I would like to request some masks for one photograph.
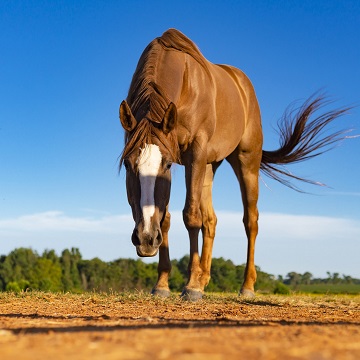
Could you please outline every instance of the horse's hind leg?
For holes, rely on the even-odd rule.
[[[167,208],[163,220],[161,224],[161,229],[163,237],[163,241],[159,249],[158,277],[157,282],[152,291],[152,294],[162,297],[166,297],[170,296],[170,291],[168,283],[170,271],[171,271],[171,264],[169,255],[168,238],[168,233],[170,226],[170,214]]]
[[[240,184],[244,210],[243,220],[248,241],[247,260],[244,277],[244,281],[240,291],[240,295],[250,296],[254,296],[254,286],[256,279],[256,272],[254,260],[255,246],[255,242],[258,231],[258,211],[257,207],[258,195],[258,181],[259,171],[262,153],[261,148],[261,141],[259,141],[259,148],[255,149],[251,147],[248,149],[240,144],[239,146],[227,159],[231,165],[237,177]]]
[[[202,270],[200,281],[200,286],[203,291],[205,287],[209,283],[210,279],[210,274],[212,258],[212,252],[214,239],[215,235],[215,231],[217,220],[215,212],[213,208],[212,199],[212,188],[214,175],[216,170],[221,163],[214,164],[208,164],[206,168],[206,172],[202,191],[200,207],[202,218],[202,228],[203,242],[202,249],[200,266]]]

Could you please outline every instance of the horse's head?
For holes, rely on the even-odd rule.
[[[138,255],[144,257],[155,256],[163,240],[161,226],[170,197],[171,179],[171,173],[170,169],[173,162],[178,160],[178,152],[174,148],[175,144],[173,131],[176,121],[176,107],[172,102],[167,109],[161,123],[154,123],[145,118],[138,122],[133,115],[127,103],[123,101],[120,106],[119,112],[121,124],[126,132],[125,147],[120,162],[126,169],[126,184],[128,201],[132,209],[133,218],[135,222],[135,227],[132,234],[132,240]]]

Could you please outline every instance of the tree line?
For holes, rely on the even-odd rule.
[[[6,255],[0,256],[0,291],[18,291],[38,290],[58,292],[73,292],[96,291],[105,292],[112,291],[119,292],[132,290],[136,289],[140,291],[150,291],[157,279],[157,263],[146,264],[141,259],[118,259],[107,263],[97,258],[84,260],[78,248],[65,249],[59,257],[54,250],[46,250],[41,255],[29,248],[19,248]],[[256,290],[265,292],[286,293],[290,290],[286,286],[294,287],[299,284],[329,281],[343,282],[360,284],[360,280],[346,276],[340,277],[338,273],[329,273],[329,279],[314,279],[311,273],[299,274],[294,272],[288,273],[285,279],[268,274],[257,267],[258,278],[256,284]],[[245,265],[235,265],[232,261],[221,258],[214,258],[212,262],[210,283],[207,287],[208,292],[238,292],[244,277]],[[181,291],[187,280],[189,256],[185,256],[178,260],[173,260],[169,284],[171,291]]]
[[[0,256],[0,291],[8,290],[19,291],[23,290],[66,291],[76,292],[91,291],[120,291],[137,290],[150,291],[157,279],[157,263],[146,264],[141,259],[118,259],[107,263],[97,258],[84,260],[78,248],[66,249],[58,256],[54,250],[46,250],[40,255],[34,250],[27,248],[19,248],[6,255]],[[211,291],[231,292],[239,290],[243,277],[245,265],[234,265],[232,261],[221,258],[214,258],[212,264],[212,278],[206,290]],[[173,260],[169,284],[171,291],[181,291],[187,280],[189,256],[185,256],[178,260]],[[258,278],[257,285],[259,289],[269,289],[274,286],[275,280],[273,276],[262,271],[258,268]]]
[[[332,273],[328,271],[326,278],[316,278],[309,272],[305,272],[304,274],[293,272],[288,273],[285,279],[280,276],[278,280],[294,288],[299,285],[305,285],[326,284],[336,285],[343,284],[353,284],[360,285],[360,279],[354,278],[348,275],[342,274],[340,277],[340,273],[336,272]]]

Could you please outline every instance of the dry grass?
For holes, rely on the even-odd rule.
[[[35,291],[18,293],[8,292],[0,292],[0,304],[19,302],[28,300],[32,302],[35,301],[46,303],[58,302],[69,303],[79,303],[106,304],[113,303],[132,304],[136,303],[140,305],[145,304],[155,306],[161,306],[182,305],[190,308],[193,306],[235,305],[282,306],[301,307],[312,306],[341,307],[360,308],[360,295],[338,295],[300,294],[284,295],[260,294],[252,299],[240,297],[234,293],[209,293],[205,295],[203,299],[195,303],[182,300],[179,293],[174,293],[168,298],[160,298],[144,292],[120,292],[103,293],[95,292],[78,294],[68,293],[58,293]]]

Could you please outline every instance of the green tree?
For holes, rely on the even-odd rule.
[[[296,287],[301,283],[302,275],[298,273],[294,272],[289,272],[286,276],[285,284],[292,286],[292,287]]]
[[[84,290],[88,290],[93,291],[93,290],[102,291],[108,291],[108,264],[104,262],[98,258],[95,258],[91,260],[83,260],[79,262],[79,269],[82,279],[82,285]]]
[[[239,287],[239,281],[237,277],[236,267],[231,260],[225,260],[221,257],[222,258],[215,258],[212,260],[211,273],[211,279],[207,288],[208,291],[217,291],[228,292],[237,291]]]
[[[177,263],[177,267],[180,272],[185,279],[189,278],[188,277],[188,273],[189,273],[188,269],[190,258],[190,256],[188,255],[184,255]]]
[[[41,257],[43,258],[39,258],[35,264],[30,281],[30,288],[37,289],[47,291],[55,291],[53,292],[61,291],[63,288],[61,279],[62,273],[61,267],[57,259],[52,260],[47,258]]]
[[[256,290],[260,290],[264,292],[273,292],[273,290],[276,285],[276,280],[274,275],[264,272],[259,268],[261,267],[256,266],[257,276],[257,280],[255,284],[255,288]]]
[[[62,279],[63,289],[66,291],[78,291],[82,290],[82,286],[81,277],[79,272],[78,265],[82,257],[78,248],[72,248],[71,250],[65,249],[62,253],[60,258],[60,262],[62,270]]]
[[[236,268],[236,276],[238,283],[238,287],[239,289],[244,280],[245,269],[246,265],[244,264],[240,265],[237,265]]]
[[[133,278],[134,287],[139,290],[145,290],[150,291],[156,282],[157,280],[157,263],[146,264],[141,260],[139,259],[134,263]]]
[[[352,284],[353,282],[353,278],[351,276],[345,275],[343,273],[343,282],[347,284]]]
[[[309,285],[311,282],[311,280],[313,276],[310,272],[305,272],[301,277],[301,283],[304,284]]]
[[[33,277],[34,268],[37,261],[39,257],[39,255],[31,249],[19,248],[14,250],[7,256],[2,256],[0,263],[0,281],[1,289],[5,290],[8,283],[13,282],[17,282],[18,284],[22,281],[30,281]]]
[[[171,261],[172,267],[169,280],[169,284],[170,290],[175,291],[182,291],[182,290],[186,283],[187,278],[183,274],[179,269],[178,266],[178,262],[177,260],[173,260]]]
[[[116,289],[120,291],[124,291],[133,289],[133,280],[135,264],[135,260],[131,259],[118,259],[113,262],[114,270],[116,270],[118,275],[117,276],[117,286],[113,289]]]

